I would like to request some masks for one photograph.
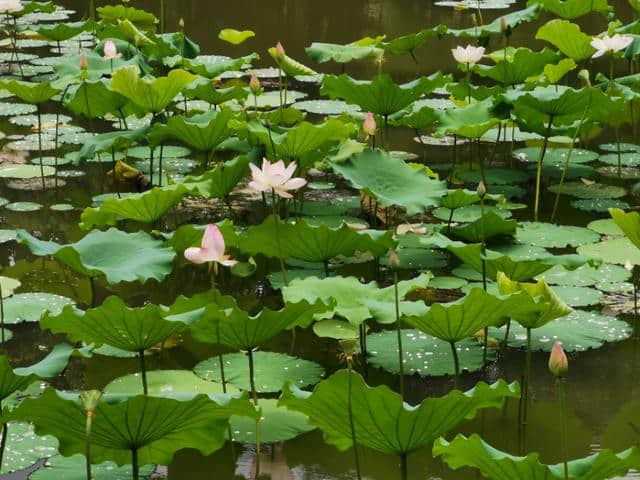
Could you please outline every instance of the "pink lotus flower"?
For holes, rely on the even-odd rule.
[[[275,60],[279,63],[283,61],[285,57],[285,50],[281,42],[278,42],[275,48]]]
[[[633,36],[615,34],[612,38],[607,35],[600,38],[598,37],[594,37],[591,42],[591,46],[596,49],[596,51],[591,58],[598,58],[609,52],[615,53],[615,52],[626,49],[633,41]]]
[[[455,60],[459,63],[473,65],[479,62],[483,57],[485,53],[485,47],[475,47],[472,45],[468,45],[465,47],[458,46],[456,49],[452,49],[452,53]]]
[[[23,10],[23,6],[20,0],[0,0],[0,13],[15,13]]]
[[[568,371],[568,360],[561,343],[557,342],[553,345],[549,361],[549,369],[555,376],[560,377],[564,376]]]
[[[79,65],[81,70],[87,70],[89,66],[88,63],[88,59],[86,55],[85,54],[81,54],[79,60]]]
[[[216,269],[218,264],[228,267],[232,267],[239,262],[231,260],[229,256],[224,254],[225,250],[225,244],[224,239],[218,227],[209,223],[206,228],[205,232],[203,236],[200,248],[195,247],[187,248],[184,253],[185,258],[189,261],[195,264],[201,264],[206,263],[213,264]]]
[[[249,187],[260,192],[274,192],[278,195],[283,198],[289,199],[294,197],[287,191],[297,190],[303,187],[308,183],[304,178],[292,178],[296,168],[296,163],[292,161],[286,169],[282,160],[272,164],[267,159],[263,159],[262,170],[252,164],[249,165],[252,173],[252,180],[249,184]]]
[[[122,54],[117,52],[117,48],[114,42],[110,40],[106,40],[104,44],[104,54],[103,59],[106,60],[112,60],[117,58],[121,58]]]
[[[256,73],[251,73],[251,77],[249,83],[249,87],[253,95],[259,95],[261,90],[261,84],[258,78],[255,74]]]
[[[368,136],[376,136],[377,127],[374,115],[372,112],[368,112],[365,119],[362,127],[364,132]]]

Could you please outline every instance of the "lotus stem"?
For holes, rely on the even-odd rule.
[[[617,170],[618,176],[618,180],[622,179],[621,178],[621,148],[620,141],[619,128],[618,126],[615,130],[616,139],[617,151],[618,168]]]
[[[352,361],[350,358],[347,362],[348,368],[348,412],[350,424],[351,436],[353,447],[357,479],[361,480],[361,475],[359,457],[356,438],[355,426],[353,417],[352,402]]]
[[[91,439],[92,421],[94,413],[91,409],[87,413],[86,418],[85,441],[85,450],[86,470],[87,480],[92,480],[91,453]]]
[[[553,115],[550,115],[548,124],[546,132],[544,137],[543,144],[538,160],[537,166],[536,183],[535,201],[534,210],[534,217],[535,221],[538,221],[538,217],[540,197],[542,169],[543,163],[544,158],[548,144],[548,140],[549,136],[550,136],[553,118]]]
[[[131,452],[132,454],[132,476],[133,480],[139,480],[139,473],[138,456],[138,452],[137,448],[132,448]]]
[[[564,475],[564,480],[569,480],[568,463],[567,433],[566,422],[566,403],[564,387],[564,377],[558,377],[556,382],[560,404],[560,414],[561,418],[560,420],[562,444],[563,453]]]
[[[282,112],[283,104],[283,88],[282,73],[282,69],[279,63],[278,65],[278,75],[279,95],[279,99],[280,109]]]
[[[459,384],[460,370],[458,353],[456,347],[455,343],[454,341],[450,341],[451,351],[452,349],[452,354],[454,362],[454,369],[455,373],[454,378],[454,389],[459,389]]]
[[[145,353],[144,349],[140,349],[138,353],[140,362],[141,371],[141,375],[143,387],[143,392],[145,396],[148,395],[148,389],[146,369],[145,358]]]
[[[4,313],[4,305],[2,287],[0,283],[0,331],[1,341],[4,345],[5,341],[5,334]],[[0,472],[1,470],[1,455],[0,457]]]
[[[394,282],[395,304],[396,323],[396,327],[398,350],[398,359],[400,387],[400,393],[404,402],[405,397],[404,390],[404,375],[403,356],[402,335],[400,317],[399,301],[398,282],[398,278],[397,269],[394,268]]]
[[[95,281],[93,276],[90,276],[89,279],[90,284],[91,300],[89,304],[91,308],[95,307],[96,301],[96,294]]]
[[[161,34],[164,34],[164,26],[165,22],[164,19],[165,9],[164,0],[160,0],[160,30]]]
[[[149,171],[150,181],[150,186],[153,187],[153,180],[154,160],[154,154],[155,148],[151,147],[150,150],[150,167]]]
[[[389,151],[390,146],[390,142],[389,138],[390,134],[388,118],[388,114],[385,114],[384,117],[385,138],[385,149]]]
[[[359,326],[360,342],[361,351],[362,355],[363,369],[363,374],[365,379],[369,378],[368,377],[368,366],[367,359],[368,353],[367,349],[366,328],[366,321],[362,321],[364,322]]]
[[[457,159],[457,136],[454,132],[453,137],[453,153],[452,151],[453,156],[452,165],[449,177],[448,178],[449,187],[451,183],[452,183]]]
[[[160,148],[159,168],[159,186],[162,187],[162,171],[163,155],[164,145],[165,144],[161,143]]]
[[[403,452],[400,456],[401,475],[401,479],[404,480],[408,480],[408,473],[407,458],[407,454]]]
[[[2,433],[0,441],[0,470],[2,469],[4,453],[6,449],[6,445],[8,434],[8,425],[6,422],[2,424]]]
[[[275,232],[279,258],[281,269],[283,276],[284,285],[288,287],[288,279],[284,260],[282,250],[281,241],[279,233],[279,224],[280,220],[278,212],[276,195],[275,193],[275,189],[272,189],[272,205],[274,218]]]
[[[502,123],[501,121],[498,125],[498,130],[496,140],[491,156],[489,163],[489,166],[492,166],[493,162],[495,159],[497,152],[500,139],[500,137],[502,129]]]
[[[253,351],[250,347],[247,352],[248,359],[249,363],[249,376],[251,391],[254,405],[258,410],[258,400],[257,393],[255,385],[255,375],[253,353]],[[256,471],[255,478],[259,478],[260,466],[260,423],[261,419],[259,417],[256,421]]]
[[[525,362],[525,368],[523,380],[522,400],[521,405],[522,405],[521,424],[525,426],[527,422],[528,410],[528,402],[529,388],[531,369],[532,360],[531,339],[531,328],[527,328],[527,346]]]
[[[452,220],[454,215],[455,210],[456,209],[452,208],[450,209],[450,213],[447,224],[447,233],[450,233]]]
[[[12,59],[15,54],[16,61],[20,72],[21,77],[24,77],[23,66],[22,68],[22,63],[19,57],[17,42],[17,18],[14,14],[11,17],[13,21],[13,29],[11,34],[12,44],[13,46]]]
[[[42,184],[43,192],[46,188],[45,183],[44,172],[42,152],[42,136],[41,113],[41,106],[39,102],[36,106],[37,110],[38,130],[38,136],[39,158],[40,168]]]
[[[511,319],[510,318],[507,320],[505,334],[502,346],[502,354],[504,355],[506,348],[508,344],[508,340],[510,332],[511,323]]]

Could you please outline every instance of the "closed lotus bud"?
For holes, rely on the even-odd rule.
[[[624,262],[624,267],[627,271],[632,272],[634,268],[634,265],[628,260],[626,260],[625,264]]]
[[[398,269],[400,264],[399,256],[395,250],[392,250],[390,254],[390,258],[389,262],[392,269]]]
[[[180,18],[178,25],[181,31],[183,31],[185,26],[185,23],[183,18]]]
[[[281,42],[278,42],[275,48],[275,60],[279,63],[283,61],[286,55],[285,50]]]
[[[80,61],[80,66],[81,70],[87,70],[88,68],[88,59],[86,55],[81,53],[79,63]]]
[[[339,345],[345,358],[349,361],[352,360],[355,355],[357,355],[358,350],[357,347],[357,343],[356,339],[344,339],[339,341]]]
[[[253,95],[259,95],[261,91],[261,85],[259,80],[257,76],[253,73],[252,72],[251,77],[249,83],[249,87]]]
[[[568,371],[568,359],[560,342],[556,342],[553,346],[549,360],[549,369],[553,375],[557,377],[561,377],[565,376]]]
[[[502,33],[506,32],[508,28],[508,26],[504,17],[501,17],[500,20],[500,29]]]
[[[372,112],[368,112],[364,121],[363,125],[363,129],[364,133],[368,136],[376,136],[377,127],[374,115]]]
[[[476,14],[474,13],[472,13],[471,17],[472,23],[475,27],[476,26],[478,25],[477,20]]]
[[[477,187],[477,193],[482,199],[486,194],[487,192],[486,187],[483,181],[480,181],[480,182]]]
[[[578,77],[582,82],[585,86],[589,87],[591,86],[590,75],[588,70],[584,69],[578,73]]]
[[[82,403],[84,408],[87,412],[87,413],[92,415],[96,408],[100,400],[102,393],[98,390],[88,390],[90,391],[85,391],[80,395],[80,399]]]

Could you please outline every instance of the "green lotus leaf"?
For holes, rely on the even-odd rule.
[[[345,224],[337,228],[332,228],[326,225],[311,226],[306,220],[301,219],[294,223],[281,223],[279,227],[279,238],[274,237],[274,233],[276,228],[273,216],[269,216],[261,225],[249,228],[247,235],[240,241],[240,249],[251,255],[261,253],[269,257],[279,257],[281,252],[283,258],[292,257],[311,262],[327,262],[331,259],[340,255],[349,257],[358,252],[369,252],[376,257],[380,257],[394,246],[393,231],[387,231],[381,236],[374,236],[367,231],[359,232],[355,231]]]
[[[598,160],[606,164],[616,166],[619,164],[624,167],[636,167],[640,166],[640,154],[637,152],[628,152],[626,153],[622,153],[619,155],[616,153],[608,154],[600,156]]]
[[[336,277],[321,278],[311,277],[291,281],[288,287],[283,288],[283,299],[288,302],[295,302],[305,300],[311,303],[322,299],[326,302],[335,301],[335,305],[314,317],[318,320],[340,317],[357,326],[370,318],[381,324],[390,324],[396,322],[395,305],[395,295],[393,286],[379,289],[375,281],[363,285],[356,277]],[[419,277],[398,283],[398,293],[400,300],[400,312],[404,315],[419,315],[426,311],[426,307],[422,301],[404,301],[405,296],[414,289],[426,287],[433,275],[423,273]]]
[[[521,47],[516,49],[508,54],[506,60],[500,56],[500,52],[495,52],[496,64],[491,66],[479,64],[474,67],[474,72],[482,77],[487,77],[506,86],[521,84],[530,77],[542,73],[546,65],[553,63],[559,60],[559,55],[551,50],[546,48],[538,52],[533,51],[525,47]]]
[[[317,363],[279,353],[258,351],[253,354],[255,366],[255,383],[256,391],[262,393],[279,392],[287,381],[300,388],[318,383],[324,375],[324,369]],[[251,391],[249,379],[249,362],[245,353],[234,353],[222,355],[226,382],[245,391]],[[214,356],[197,364],[194,368],[194,373],[199,377],[209,381],[218,382],[222,381],[218,356]]]
[[[186,328],[184,323],[165,319],[165,310],[158,306],[149,304],[141,308],[130,308],[118,297],[113,296],[106,299],[101,306],[85,311],[80,310],[70,305],[66,306],[60,314],[54,315],[47,312],[40,322],[41,328],[57,334],[61,333],[65,334],[74,341],[81,341],[98,345],[108,345],[125,351],[136,352],[144,351],[161,343],[174,334]]]
[[[135,56],[128,60],[121,58],[117,58],[113,60],[113,69],[110,61],[105,61],[101,55],[95,52],[90,52],[84,55],[86,56],[88,67],[85,71],[80,68],[80,54],[65,55],[57,62],[53,66],[55,71],[58,75],[59,79],[55,84],[66,87],[69,83],[79,83],[83,78],[83,73],[87,76],[87,80],[96,80],[104,76],[111,75],[112,72],[122,67],[129,66],[138,66],[143,63],[140,56]]]
[[[630,272],[618,265],[605,263],[598,266],[584,265],[574,270],[568,270],[560,265],[556,266],[540,275],[548,284],[552,284],[568,286],[578,286],[582,287],[595,285],[601,282],[620,282],[627,281],[631,276]]]
[[[474,26],[464,29],[455,29],[447,28],[446,33],[455,37],[466,38],[479,38],[488,37],[492,35],[502,33],[502,21],[506,25],[509,32],[513,31],[517,26],[523,23],[530,22],[537,19],[541,10],[540,5],[534,4],[524,9],[514,11],[496,18],[490,24]]]
[[[569,72],[576,69],[577,65],[574,60],[565,58],[561,60],[556,64],[549,64],[544,67],[542,74],[525,79],[528,82],[537,82],[543,84],[549,83],[556,84]]]
[[[412,34],[400,36],[383,43],[381,45],[385,52],[395,55],[402,55],[407,54],[414,55],[415,50],[425,45],[428,40],[433,37],[443,35],[446,31],[446,26],[442,25],[438,25],[436,27],[424,29],[418,32]]]
[[[376,45],[364,45],[350,44],[342,45],[338,44],[314,42],[304,50],[308,56],[317,63],[325,63],[331,61],[339,63],[348,63],[354,60],[360,60],[368,58],[377,58],[383,55],[384,51]]]
[[[336,319],[328,319],[326,320],[322,320],[314,323],[313,327],[313,331],[316,336],[324,338],[330,338],[339,340],[348,339],[357,339],[359,336],[359,329],[348,322]]]
[[[585,2],[581,0],[529,0],[528,5],[540,5],[543,9],[552,13],[556,16],[563,19],[572,20],[583,16],[592,12],[596,12],[606,16],[612,9],[608,4],[607,0],[595,0],[592,2]]]
[[[580,181],[578,182],[566,182],[562,185],[558,184],[549,186],[547,189],[553,193],[560,193],[583,199],[614,199],[623,197],[627,195],[627,192],[625,188],[613,185],[606,185],[598,183],[588,184]]]
[[[432,129],[438,122],[440,113],[438,109],[434,108],[429,104],[422,100],[414,102],[404,109],[397,112],[389,117],[389,123],[398,126],[407,126],[422,131],[427,131]]]
[[[615,238],[607,239],[597,243],[592,243],[587,245],[583,245],[578,248],[578,253],[594,260],[621,265],[624,265],[629,262],[634,265],[640,265],[640,251],[630,238],[624,237],[617,237]]]
[[[562,286],[553,287],[555,292],[569,307],[585,307],[599,304],[603,296],[602,292],[594,288],[586,287]]]
[[[218,105],[233,100],[245,102],[250,92],[247,88],[240,86],[234,86],[219,88],[214,88],[210,79],[201,77],[189,85],[183,92],[184,96],[189,99],[197,99],[205,101],[213,105]]]
[[[54,175],[56,171],[54,167],[48,166],[43,166],[42,171],[38,165],[18,164],[3,164],[0,168],[0,178],[6,178],[29,179],[36,178],[42,176],[49,176]]]
[[[622,231],[613,218],[609,218],[605,219],[594,220],[587,225],[587,228],[599,234],[613,237],[625,235],[626,234]]]
[[[449,191],[446,196],[441,199],[440,204],[442,207],[451,210],[455,210],[480,202],[480,196],[474,191],[470,191],[462,189],[458,189],[453,191]]]
[[[384,207],[399,206],[405,208],[410,215],[424,212],[430,207],[438,204],[440,198],[447,193],[445,182],[431,179],[424,171],[417,171],[403,161],[394,158],[383,150],[375,150],[367,149],[360,154],[352,156],[348,161],[340,163],[329,162],[334,171],[349,181],[354,188],[360,189],[377,199],[380,206]]]
[[[24,8],[20,11],[11,13],[12,16],[18,17],[22,17],[29,14],[36,13],[48,14],[55,12],[57,8],[56,4],[51,1],[37,2],[39,1],[24,1],[26,2],[21,2]]]
[[[83,454],[77,454],[70,457],[64,457],[60,455],[55,455],[49,458],[44,465],[29,476],[29,480],[53,480],[63,478],[66,480],[86,480],[86,460]],[[130,466],[118,467],[113,462],[106,462],[98,465],[92,465],[92,475],[101,480],[127,480],[131,477]],[[149,478],[154,473],[155,467],[151,465],[140,467],[140,478],[144,480]]]
[[[609,211],[613,220],[618,227],[631,242],[640,250],[640,215],[636,212],[625,213],[624,210],[612,208]]]
[[[542,327],[552,321],[570,314],[573,310],[561,300],[542,278],[535,283],[516,282],[510,279],[500,271],[497,278],[499,290],[502,295],[512,295],[522,293],[518,297],[519,302],[511,309],[510,317],[526,328],[534,329]]]
[[[97,463],[112,461],[121,466],[132,462],[132,451],[136,451],[140,465],[153,464],[169,464],[178,450],[189,448],[196,449],[207,456],[224,445],[228,429],[228,420],[233,415],[256,417],[257,412],[246,398],[217,397],[215,402],[202,394],[187,401],[147,396],[136,396],[115,404],[100,402],[96,408],[92,428],[91,460]],[[23,401],[11,414],[12,419],[32,422],[38,435],[53,435],[58,439],[60,454],[67,456],[85,452],[85,436],[86,412],[80,401],[62,398],[54,389],[47,389],[40,397]]]
[[[592,57],[596,50],[591,45],[591,41],[592,37],[582,32],[579,26],[567,20],[555,19],[548,22],[537,30],[535,39],[544,40],[550,43],[560,50],[563,54],[577,62],[583,61]],[[567,3],[565,2],[556,2],[557,3]],[[545,0],[548,2],[553,0]],[[570,3],[577,3],[574,1]]]
[[[144,282],[151,278],[159,281],[166,277],[172,270],[172,265],[175,254],[171,249],[164,248],[161,241],[155,240],[147,234],[141,231],[131,234],[112,228],[106,231],[93,230],[76,243],[65,245],[61,245],[51,241],[43,241],[34,237],[24,230],[20,230],[17,235],[18,241],[28,246],[34,255],[41,256],[52,255],[59,261],[79,273],[92,277],[104,275],[109,283],[113,284],[125,281],[139,281]]]
[[[258,399],[258,406],[262,414],[260,422],[260,441],[264,443],[276,443],[290,440],[304,433],[314,430],[313,426],[309,424],[308,418],[303,414],[278,405],[277,399]],[[247,417],[235,416],[231,418],[231,431],[234,442],[256,444],[256,422]]]
[[[548,148],[545,154],[543,164],[563,168],[570,150],[569,148]],[[575,148],[572,152],[570,161],[570,165],[588,163],[598,159],[598,153],[593,151]],[[518,160],[533,164],[537,162],[540,154],[540,147],[529,147],[515,150],[513,154]]]
[[[254,32],[250,30],[239,31],[231,28],[225,28],[218,33],[218,38],[233,45],[238,45],[255,36]]]
[[[280,61],[276,59],[276,47],[272,47],[268,49],[269,55],[273,58],[285,74],[291,76],[306,76],[317,75],[316,71],[298,61],[285,54],[283,59]]]
[[[144,111],[156,114],[164,110],[185,87],[195,80],[195,76],[183,70],[171,70],[167,76],[152,79],[140,77],[140,69],[136,66],[127,66],[118,69],[113,73],[110,86],[112,90],[122,95]]]
[[[481,218],[472,223],[465,225],[456,227],[450,230],[452,235],[470,242],[482,242],[497,236],[509,235],[510,236],[516,233],[517,224],[516,220],[506,220],[489,209]]]
[[[438,121],[438,126],[436,131],[439,135],[454,134],[468,138],[479,138],[501,121],[493,115],[493,99],[488,99],[483,101],[474,103],[470,105],[458,108],[453,108],[437,111]]]
[[[593,212],[608,212],[610,208],[622,208],[627,209],[631,207],[627,202],[611,199],[583,199],[581,200],[575,200],[571,202],[571,206],[584,211]]]
[[[18,280],[10,277],[4,276],[0,276],[0,295],[3,299],[13,295],[14,291],[21,286],[21,282]]]
[[[31,29],[47,39],[55,41],[63,41],[68,40],[88,30],[91,26],[89,21],[79,21],[81,22],[65,23],[41,24],[32,25]]]
[[[153,145],[157,145],[169,139],[176,139],[194,149],[201,151],[211,151],[223,141],[227,139],[232,133],[228,125],[230,120],[236,116],[231,110],[224,109],[220,111],[211,111],[200,115],[196,115],[188,118],[180,115],[175,115],[170,118],[166,125],[161,124],[157,124],[153,128],[150,134],[150,141]]]
[[[369,387],[358,373],[341,370],[316,386],[313,392],[306,392],[289,385],[285,387],[278,404],[309,416],[310,423],[323,431],[326,442],[343,451],[353,447],[350,425],[347,390],[350,374],[352,378],[352,409],[356,440],[359,444],[385,454],[405,455],[425,446],[452,429],[464,419],[474,417],[478,409],[501,406],[506,397],[516,397],[520,395],[517,383],[509,385],[502,380],[492,385],[480,382],[471,390],[465,393],[455,390],[443,397],[425,399],[415,408],[403,402],[402,397],[385,386]]]
[[[136,144],[145,137],[146,133],[150,127],[143,127],[136,130],[118,131],[118,130],[95,135],[83,143],[83,145],[73,158],[73,161],[76,165],[84,160],[92,160],[97,154],[104,153],[108,153],[111,162],[111,153],[115,151],[120,151]]]
[[[490,190],[496,185],[508,185],[526,183],[529,179],[529,175],[525,172],[519,170],[503,168],[493,168],[491,169],[487,169],[484,173],[484,181]],[[482,171],[478,170],[467,170],[456,174],[458,178],[466,183],[478,184],[483,178]]]
[[[61,311],[64,306],[75,303],[71,299],[60,295],[40,292],[30,292],[17,294],[4,301],[4,320],[5,324],[15,324],[25,322],[38,322],[44,312],[48,311],[57,313]]]
[[[328,75],[323,78],[321,93],[333,99],[342,99],[351,104],[356,104],[364,111],[369,111],[382,116],[387,116],[397,112],[407,107],[416,100],[451,81],[451,77],[438,72],[428,77],[422,77],[414,81],[400,85],[395,84],[389,75],[384,74],[375,77],[373,81],[358,81],[344,74],[339,76]]]
[[[204,380],[187,370],[154,370],[146,373],[148,389],[148,395],[156,397],[171,398],[178,400],[190,400],[196,396],[204,394],[214,398],[223,393],[222,384]],[[117,378],[103,388],[103,396],[110,403],[143,394],[143,387],[140,379],[140,375],[136,373]],[[227,393],[238,393],[233,387],[227,386]]]
[[[176,55],[172,57],[167,57],[163,58],[163,62],[170,67],[178,67],[186,69],[198,75],[211,79],[219,76],[225,72],[239,70],[244,66],[253,62],[260,58],[256,53],[234,59],[230,59],[225,57],[219,58],[212,62],[203,61],[198,59],[194,59],[184,58],[180,55]]]
[[[247,175],[249,160],[246,155],[240,155],[226,162],[217,164],[214,168],[198,176],[188,176],[182,180],[180,184],[172,184],[166,188],[179,190],[184,187],[193,195],[199,195],[208,198],[225,198],[231,193],[241,179]]]
[[[13,476],[21,474],[17,472],[32,469],[34,464],[45,459],[48,463],[48,458],[57,454],[57,440],[50,436],[41,437],[36,435],[32,425],[24,422],[9,422],[5,424],[7,428],[7,439],[3,458],[2,473],[6,476]],[[34,388],[33,386],[24,393],[28,395]],[[83,472],[86,478],[86,473],[82,467]],[[11,402],[11,397],[7,403]]]
[[[521,222],[516,232],[516,241],[530,245],[548,248],[564,248],[570,246],[576,247],[587,244],[597,242],[600,238],[598,234],[583,227],[570,226],[536,222]]]
[[[106,5],[108,6],[98,7],[97,10],[100,19],[108,23],[117,23],[118,20],[128,20],[134,24],[147,29],[153,29],[158,21],[154,15],[146,11],[132,7],[127,7],[124,5]]]
[[[520,301],[517,294],[504,298],[497,297],[479,288],[474,288],[468,295],[457,301],[445,304],[435,303],[430,307],[428,311],[419,317],[413,316],[405,317],[405,321],[413,327],[435,337],[448,342],[457,342],[470,337],[480,330],[488,327],[497,325],[510,316],[511,312],[514,308],[514,304]]]
[[[61,91],[54,87],[49,83],[45,82],[36,83],[14,80],[2,80],[0,83],[0,88],[7,90],[28,104],[41,104],[50,100]]]
[[[117,114],[123,116],[122,111],[129,102],[126,98],[108,87],[107,80],[101,79],[89,80],[83,82],[75,88],[71,88],[69,93],[64,102],[65,106],[76,115],[81,115],[88,118],[99,118],[104,116],[109,113]]]

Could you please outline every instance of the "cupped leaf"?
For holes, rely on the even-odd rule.
[[[551,50],[546,48],[538,52],[536,52],[525,47],[521,47],[512,52],[506,53],[501,57],[501,52],[495,52],[493,58],[497,58],[495,65],[490,66],[478,64],[474,67],[473,71],[482,77],[488,77],[495,81],[507,86],[520,84],[525,82],[529,77],[542,73],[546,65],[553,63],[559,60],[559,55]]]
[[[517,222],[514,220],[506,220],[492,211],[488,211],[483,216],[472,223],[465,225],[456,227],[451,230],[452,235],[470,242],[482,242],[497,236],[501,236],[506,235],[510,236],[516,234]]]
[[[142,28],[153,29],[158,21],[158,20],[152,13],[132,7],[128,7],[124,5],[105,5],[96,9],[100,19],[108,23],[117,23],[118,20],[128,20],[134,24]]]
[[[596,50],[591,45],[591,36],[583,33],[578,25],[566,20],[554,19],[539,28],[536,34],[536,39],[544,40],[550,43],[560,50],[563,54],[577,62],[583,61],[592,57]]]
[[[208,78],[215,78],[228,71],[234,71],[239,70],[246,65],[260,58],[258,54],[252,54],[246,56],[233,59],[225,57],[218,57],[213,61],[207,61],[197,58],[193,59],[185,58],[180,55],[176,55],[172,57],[167,57],[163,58],[163,62],[170,67],[178,67],[186,69],[198,75]]]
[[[60,92],[59,89],[46,82],[37,83],[14,80],[0,81],[0,88],[4,89],[10,92],[14,95],[18,97],[23,101],[30,104],[40,104],[48,101]]]
[[[239,31],[235,29],[229,28],[225,28],[219,32],[218,37],[219,39],[234,45],[238,45],[255,36],[254,32],[250,30]]]
[[[579,18],[592,12],[596,12],[606,16],[612,9],[608,4],[607,0],[595,0],[590,2],[586,2],[581,0],[529,0],[528,5],[540,5],[544,10],[548,11],[561,18],[569,20]]]
[[[231,136],[232,131],[229,127],[229,121],[236,116],[230,109],[223,109],[219,111],[213,110],[203,114],[187,117],[180,115],[175,115],[169,118],[166,125],[157,123],[149,134],[151,145],[158,145],[169,139],[175,139],[196,150],[210,152],[222,142]]]
[[[323,430],[325,441],[343,450],[353,447],[349,418],[348,398],[347,393],[350,374],[352,383],[352,394],[351,399],[356,441],[360,444],[386,454],[405,455],[425,446],[452,429],[464,419],[474,417],[478,409],[502,406],[505,397],[519,397],[519,388],[516,383],[509,385],[502,380],[492,385],[481,382],[473,389],[465,393],[455,390],[443,397],[426,399],[414,408],[403,402],[402,397],[385,386],[369,387],[358,373],[341,370],[316,386],[313,392],[305,392],[289,385],[285,387],[278,404],[308,415],[310,423]]]
[[[628,239],[640,250],[640,215],[636,212],[631,212],[627,213],[620,209],[611,208],[609,212],[615,223]]]
[[[101,153],[108,152],[111,162],[111,153],[128,148],[136,144],[144,138],[149,128],[145,126],[139,129],[123,131],[118,130],[95,135],[86,140],[79,151],[72,156],[73,161],[76,165],[84,160],[92,160]]]
[[[81,115],[87,118],[99,118],[104,116],[109,113],[113,113],[123,117],[123,110],[128,103],[128,99],[109,88],[108,83],[106,79],[97,79],[95,80],[87,80],[75,87],[70,88],[69,93],[65,96],[64,105],[76,115]]]
[[[249,161],[247,155],[239,155],[233,159],[222,163],[217,164],[214,168],[198,176],[188,176],[181,181],[183,182],[176,184],[172,184],[165,188],[180,190],[183,186],[188,190],[190,194],[203,196],[209,198],[223,198],[233,191],[237,184],[247,174]]]
[[[438,125],[436,132],[441,135],[450,134],[454,134],[468,138],[479,138],[501,121],[493,113],[493,99],[488,99],[483,101],[474,103],[470,105],[458,108],[453,108],[437,111]]]
[[[305,49],[308,56],[317,63],[325,63],[331,61],[339,63],[348,63],[354,60],[360,60],[368,58],[377,58],[383,55],[384,51],[376,45],[368,45],[348,44],[344,45],[328,43],[315,42]]]
[[[34,237],[24,230],[19,231],[17,235],[18,241],[28,246],[33,254],[40,256],[52,255],[59,261],[80,273],[92,277],[104,275],[109,283],[118,283],[124,281],[139,281],[144,282],[150,278],[161,280],[171,272],[175,252],[162,246],[162,242],[154,239],[142,231],[131,234],[112,228],[106,231],[93,230],[76,243],[65,245],[61,245],[51,241],[43,241]]]
[[[90,21],[79,21],[81,22],[63,23],[41,24],[32,25],[31,29],[47,39],[55,41],[63,41],[68,40],[76,36],[89,29],[90,25]]]

